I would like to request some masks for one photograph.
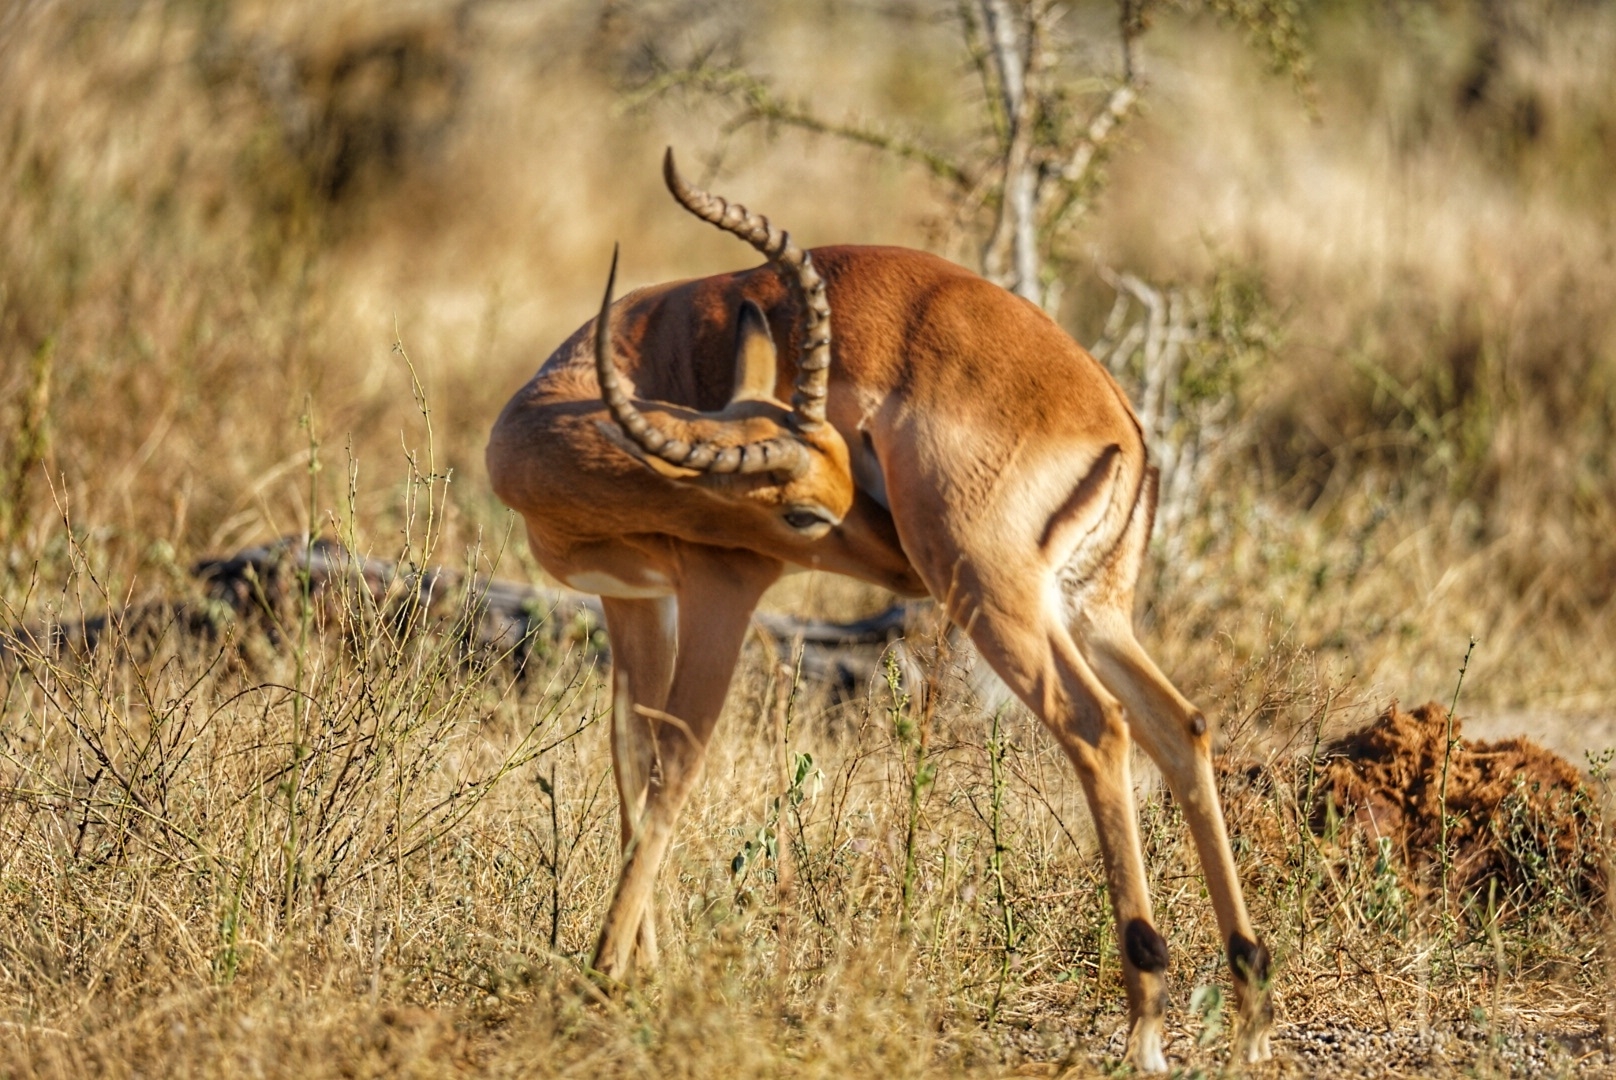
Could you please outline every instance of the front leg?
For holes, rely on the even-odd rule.
[[[652,903],[656,877],[671,841],[679,812],[698,778],[707,746],[719,716],[758,598],[780,575],[782,563],[750,552],[692,546],[680,547],[677,593],[677,648],[665,709],[639,708],[629,718],[624,708],[614,720],[614,753],[616,760],[645,771],[644,808],[630,824],[633,837],[597,946],[593,967],[605,976],[622,979],[628,971],[635,943]],[[638,775],[625,788],[624,769],[619,766],[619,791],[638,791]]]
[[[630,855],[644,813],[654,762],[653,743],[648,715],[665,709],[672,676],[677,639],[677,601],[671,594],[665,597],[628,599],[602,596],[601,600],[612,650],[613,722],[612,752],[615,777],[619,793],[621,851],[625,859]],[[637,946],[628,959],[649,969],[657,965],[656,916],[654,903],[647,903],[637,934]]]

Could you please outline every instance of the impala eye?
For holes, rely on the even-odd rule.
[[[823,527],[828,528],[835,523],[814,510],[798,507],[785,513],[782,518],[788,526],[797,531],[806,532]]]

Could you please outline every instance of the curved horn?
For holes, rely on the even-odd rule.
[[[792,402],[794,426],[801,431],[813,431],[825,423],[831,339],[830,312],[824,282],[814,266],[810,255],[792,242],[787,232],[775,228],[767,219],[721,197],[690,187],[677,171],[671,146],[664,157],[664,177],[671,194],[689,211],[712,224],[743,239],[771,261],[795,272],[788,276],[799,291],[807,312],[807,324]]]
[[[596,371],[604,403],[623,433],[645,452],[673,465],[710,473],[753,473],[769,471],[799,476],[809,467],[808,452],[801,442],[788,438],[776,438],[737,446],[721,447],[709,441],[690,442],[668,435],[638,410],[622,387],[618,372],[610,354],[610,316],[618,258],[618,247],[614,244],[614,254],[600,313],[596,321],[594,343]]]

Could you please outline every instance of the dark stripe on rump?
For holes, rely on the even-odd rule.
[[[1148,488],[1145,495],[1148,500],[1148,514],[1145,525],[1144,538],[1147,545],[1152,534],[1158,508],[1160,480],[1160,470],[1158,466],[1146,463],[1146,481]]]
[[[1106,482],[1114,471],[1114,465],[1122,449],[1116,444],[1110,444],[1101,453],[1089,471],[1056,512],[1048,520],[1039,541],[1041,550],[1048,554],[1051,545],[1063,530],[1067,523],[1078,518],[1102,493]]]
[[[1141,503],[1147,503],[1147,518],[1142,543],[1148,545],[1149,537],[1153,529],[1157,500],[1157,481],[1160,469],[1146,461],[1140,472],[1126,516],[1103,555],[1096,561],[1095,566],[1104,565],[1127,540],[1136,521]]]

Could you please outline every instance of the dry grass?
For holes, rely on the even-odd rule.
[[[604,998],[582,971],[616,869],[615,808],[603,722],[606,683],[587,650],[565,646],[514,677],[498,655],[467,655],[451,625],[477,598],[442,616],[377,612],[367,591],[318,607],[292,604],[277,649],[258,640],[118,639],[79,662],[22,650],[7,670],[5,747],[3,991],[10,1031],[0,1068],[17,1075],[489,1073],[671,1075],[996,1075],[1021,1061],[1068,1063],[1082,1074],[1111,1069],[1120,1050],[1121,988],[1103,881],[1070,766],[1019,710],[986,725],[963,680],[933,679],[932,732],[920,747],[928,712],[890,680],[861,701],[817,705],[770,653],[748,654],[701,795],[684,821],[665,881],[664,970],[627,996]],[[1351,1015],[1368,1028],[1483,1021],[1451,1033],[1460,1062],[1544,1030],[1571,1040],[1557,1062],[1568,1070],[1598,1032],[1602,903],[1545,868],[1504,895],[1465,892],[1458,922],[1444,921],[1425,881],[1351,827],[1311,831],[1303,750],[1356,707],[1335,687],[1304,679],[1292,658],[1241,671],[1225,708],[1237,755],[1261,755],[1260,783],[1232,773],[1227,795],[1253,911],[1275,950],[1285,1030]],[[1176,809],[1147,785],[1143,810],[1153,887],[1180,994],[1224,979],[1215,931]],[[1185,1016],[1174,1053],[1211,1066],[1218,1041],[1196,1048],[1206,1021]],[[1289,733],[1290,749],[1256,737],[1260,724]]]
[[[1602,59],[1616,31],[1605,12],[1573,5],[1505,5],[1446,13],[1344,8],[1316,16],[1321,121],[1275,101],[1276,89],[1230,73],[1240,54],[1188,36],[1164,43],[1155,118],[1139,152],[1117,163],[1100,249],[1111,262],[1178,279],[1231,273],[1254,283],[1283,337],[1271,360],[1245,376],[1246,426],[1236,430],[1225,473],[1183,547],[1206,555],[1169,573],[1161,606],[1194,625],[1190,638],[1228,633],[1241,654],[1260,647],[1275,625],[1392,694],[1441,695],[1470,634],[1482,640],[1483,665],[1466,690],[1472,701],[1609,709],[1613,688],[1582,649],[1613,637],[1612,398],[1616,324],[1605,298],[1616,283],[1611,190],[1589,182],[1590,171],[1610,171],[1611,73]],[[1197,647],[1170,634],[1185,655]]]
[[[606,999],[580,973],[616,872],[616,817],[595,653],[581,644],[536,658],[519,678],[496,656],[467,654],[440,614],[383,612],[359,594],[336,608],[291,606],[272,635],[124,637],[83,659],[22,652],[0,663],[0,1075],[1000,1075],[1017,1066],[1107,1073],[1121,1050],[1121,989],[1103,885],[1075,778],[1021,710],[994,713],[941,664],[929,714],[884,683],[856,702],[828,703],[759,648],[742,663],[721,738],[664,877],[664,970],[639,990]],[[1460,703],[1611,708],[1616,316],[1612,316],[1610,14],[1506,4],[1496,25],[1458,4],[1432,13],[1333,6],[1312,12],[1320,122],[1209,25],[1165,18],[1149,40],[1150,105],[1091,220],[1098,262],[1178,286],[1202,314],[1181,394],[1185,441],[1207,435],[1207,487],[1157,555],[1141,620],[1152,648],[1271,782],[1229,789],[1243,880],[1277,959],[1283,1075],[1311,1072],[1304,1033],[1332,1023],[1437,1033],[1447,1049],[1408,1071],[1597,1073],[1615,949],[1608,895],[1530,889],[1441,907],[1424,875],[1354,831],[1314,835],[1310,751],[1398,696],[1448,698],[1468,634],[1483,639]],[[312,528],[383,556],[521,573],[527,556],[482,479],[480,446],[497,407],[595,301],[610,240],[623,238],[630,284],[731,267],[738,253],[669,210],[654,181],[660,145],[717,146],[702,106],[617,109],[645,36],[691,46],[724,34],[792,95],[820,86],[832,113],[856,107],[956,139],[959,56],[945,27],[911,18],[897,56],[881,14],[856,5],[738,15],[672,1],[635,7],[481,5],[459,22],[437,6],[14,4],[0,24],[0,623],[105,609],[185,585],[184,565],[207,551]],[[816,241],[942,242],[941,203],[923,179],[861,150],[737,136],[727,143],[722,184]],[[1214,1070],[1220,1058],[1214,988],[1224,979],[1207,904],[1174,808],[1147,782],[1141,791],[1153,892],[1174,957],[1175,1061]],[[772,600],[835,614],[881,602],[867,590],[803,578]],[[1063,315],[1082,339],[1098,338],[1113,297],[1098,278],[1070,281]],[[1521,1048],[1559,1038],[1532,1066]]]

